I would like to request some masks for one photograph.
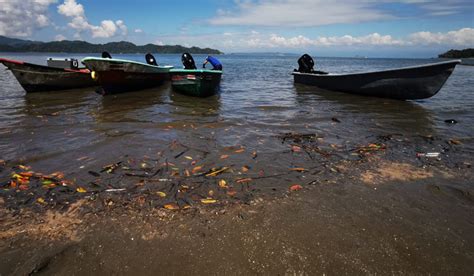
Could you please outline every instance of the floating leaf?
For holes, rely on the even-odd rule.
[[[193,168],[192,172],[193,174],[201,170],[202,168],[202,166],[197,166]]]
[[[230,155],[221,155],[220,159],[227,159],[229,156]]]
[[[301,152],[301,147],[297,146],[291,146],[291,150],[294,152]]]
[[[18,166],[18,167],[23,170],[30,170],[31,168],[32,167],[21,165]]]
[[[449,142],[451,144],[456,145],[460,145],[463,143],[461,141],[454,139],[450,139]]]
[[[252,153],[252,158],[255,159],[256,159],[257,155],[257,153],[258,152],[254,151]]]
[[[163,198],[166,197],[166,193],[159,191],[158,190],[157,195]]]
[[[230,190],[232,191],[227,191],[227,195],[232,196],[234,196],[238,193],[234,190]]]
[[[172,210],[179,210],[179,206],[178,205],[174,203],[169,203],[171,204],[166,204],[163,206],[165,209]]]
[[[55,172],[53,173],[49,176],[54,177],[55,177],[59,179],[65,178],[64,177],[64,173],[60,172]]]
[[[230,168],[228,167],[223,167],[220,169],[218,169],[214,171],[210,171],[212,172],[206,174],[206,176],[216,176],[221,173],[222,173]]]
[[[304,187],[300,186],[302,185],[296,184],[289,187],[290,191],[298,191],[302,189]]]
[[[201,203],[206,204],[212,204],[217,202],[217,200],[211,198],[207,198],[205,199],[201,199]]]
[[[42,204],[46,204],[45,200],[43,198],[39,197],[37,200],[38,203]]]
[[[235,181],[238,183],[244,183],[252,181],[252,178],[242,178],[244,179],[239,179]]]
[[[53,181],[49,180],[43,180],[42,183],[44,185],[48,185],[53,184]]]
[[[219,187],[223,188],[227,188],[228,186],[225,180],[224,179],[220,179],[218,183]]]
[[[299,167],[297,168],[290,168],[291,171],[303,172],[307,170],[304,168]]]
[[[241,153],[245,151],[245,149],[243,148],[236,150],[235,153]]]
[[[193,160],[194,159],[190,156],[184,156],[185,158],[189,160]]]
[[[27,172],[20,172],[19,174],[20,176],[28,178],[33,176],[33,172],[29,172],[31,171]]]
[[[81,187],[78,187],[76,190],[77,192],[82,193],[86,193],[87,191],[87,190]]]

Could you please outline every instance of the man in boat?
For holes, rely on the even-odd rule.
[[[213,70],[222,70],[222,65],[218,59],[214,57],[208,55],[203,64],[203,68],[205,68],[206,64],[210,62],[213,67],[212,71]]]

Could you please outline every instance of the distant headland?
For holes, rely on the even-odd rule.
[[[44,42],[25,40],[0,36],[0,52],[48,52],[52,53],[56,52],[61,53],[100,53],[104,51],[107,51],[111,53],[158,53],[165,54],[189,52],[195,54],[222,54],[222,52],[218,50],[209,48],[189,47],[185,47],[180,45],[160,45],[148,44],[139,46],[132,43],[124,41],[116,42],[112,42],[104,44],[94,44],[83,41],[70,41],[66,40],[62,41]]]
[[[474,58],[474,49],[472,48],[467,48],[469,49],[460,50],[456,50],[452,49],[442,54],[438,55],[439,58],[457,58],[455,59],[462,58]]]

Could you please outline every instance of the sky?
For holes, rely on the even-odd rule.
[[[216,48],[226,53],[259,52],[309,53],[318,56],[420,57],[431,57],[450,49],[474,48],[474,0],[452,0],[345,0],[341,1],[311,0],[150,0],[0,0],[0,35],[42,41],[65,40],[83,40],[95,43],[102,43],[125,40],[140,45],[151,43],[163,45],[178,45]]]

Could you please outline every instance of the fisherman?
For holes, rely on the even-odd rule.
[[[213,67],[212,71],[213,70],[222,70],[222,65],[218,59],[214,57],[208,55],[203,64],[203,68],[205,68],[206,64],[210,62]]]

